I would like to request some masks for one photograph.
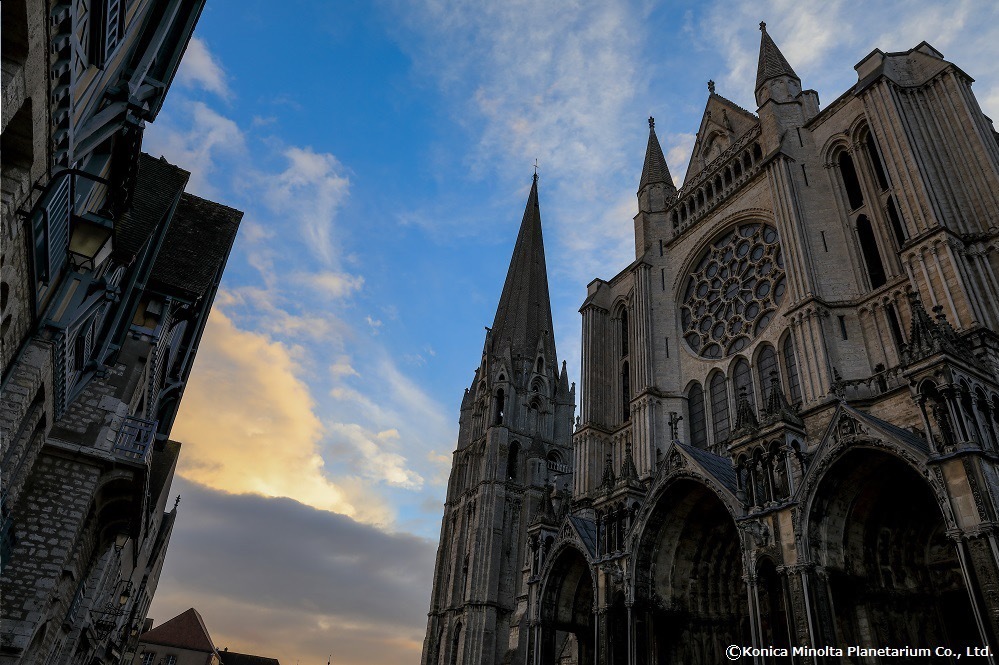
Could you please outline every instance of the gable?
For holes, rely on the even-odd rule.
[[[755,127],[759,122],[756,116],[733,102],[715,93],[711,93],[705,108],[684,179],[688,182],[720,155],[741,136]]]

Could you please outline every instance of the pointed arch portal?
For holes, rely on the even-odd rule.
[[[946,524],[935,496],[927,481],[902,460],[883,451],[860,448],[849,451],[836,462],[820,481],[809,510],[809,549],[825,578],[818,594],[824,601],[818,609],[819,616],[833,617],[825,621],[826,643],[871,646],[904,646],[933,648],[944,644],[954,649],[988,643],[981,638],[955,545],[946,535]]]
[[[701,483],[693,480],[680,480],[668,488],[660,497],[642,535],[637,553],[637,595],[643,596],[636,618],[637,663],[727,663],[724,650],[728,644],[751,644],[747,589],[744,580],[740,541],[734,520],[718,496]]]
[[[542,594],[541,607],[540,663],[555,663],[568,662],[581,664],[594,662],[594,622],[593,618],[594,598],[593,582],[588,563],[580,552],[572,548],[566,548],[557,556]]]

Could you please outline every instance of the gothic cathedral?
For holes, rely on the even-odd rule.
[[[574,421],[576,391],[556,358],[535,177],[493,326],[486,335],[481,361],[461,404],[460,431],[447,493],[423,658],[424,665],[722,663],[729,644],[749,648],[741,662],[790,662],[782,651],[803,648],[794,662],[881,662],[822,648],[949,648],[972,662],[994,662],[999,625],[999,136],[971,93],[972,79],[925,42],[903,53],[872,52],[856,65],[857,84],[822,109],[762,26],[754,115],[716,93],[712,83],[682,188],[673,182],[651,120],[634,221],[636,260],[611,279],[591,281],[582,308],[581,412]]]

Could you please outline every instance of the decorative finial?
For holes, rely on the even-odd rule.
[[[537,182],[538,178],[538,161],[536,158],[534,166],[534,177],[533,175],[534,182]]]
[[[651,115],[648,119],[648,121],[650,129],[654,129],[655,123],[655,119]]]
[[[759,24],[759,28],[761,32],[766,32],[766,22],[762,21]]]
[[[712,79],[707,82],[707,88],[708,86],[709,93],[714,94],[715,92],[715,83]]]
[[[181,498],[182,497],[178,494],[175,500],[174,506],[174,510],[176,510],[180,502]]]

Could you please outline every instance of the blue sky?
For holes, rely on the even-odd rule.
[[[978,80],[973,87],[987,115],[999,115],[999,11],[992,2],[886,2],[873,9],[844,2],[586,2],[395,0],[368,2],[285,2],[209,0],[162,113],[146,131],[144,150],[193,171],[189,190],[246,212],[173,435],[185,443],[175,488],[185,496],[153,615],[160,622],[193,605],[201,610],[219,646],[305,662],[389,663],[418,662],[459,400],[472,375],[498,298],[537,159],[557,349],[578,378],[579,306],[592,277],[610,278],[633,259],[632,221],[650,114],[679,185],[706,99],[708,78],[717,81],[717,92],[752,110],[760,19],[804,82],[828,104],[857,80],[852,66],[873,49],[905,50],[925,39]]]

